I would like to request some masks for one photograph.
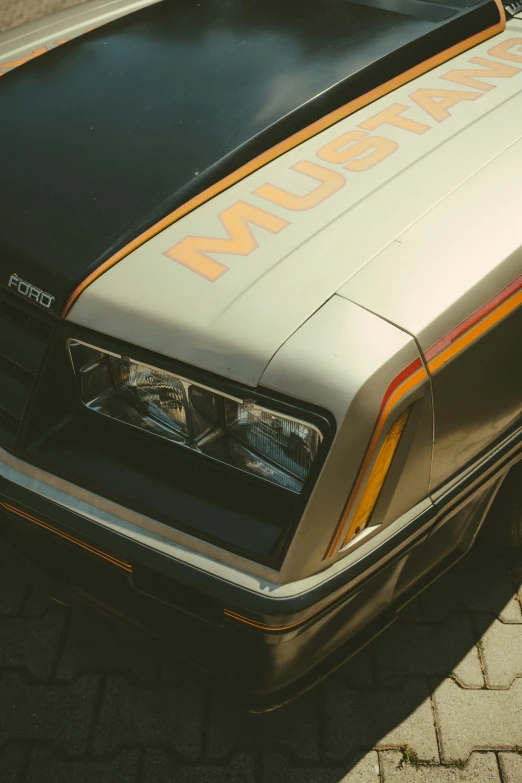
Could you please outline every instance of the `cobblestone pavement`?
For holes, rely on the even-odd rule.
[[[98,619],[55,603],[12,566],[0,548],[0,782],[5,783],[168,783],[175,781],[221,783],[503,783],[522,783],[522,557],[480,545],[402,612],[399,620],[362,652],[310,692],[285,707],[267,714],[250,714],[202,686],[186,681],[172,662],[145,641],[138,647]]]
[[[522,558],[478,546],[465,560],[436,583],[401,614],[400,620],[355,658],[306,695],[279,710],[263,715],[248,714],[202,687],[186,681],[171,662],[146,645],[131,645],[99,620],[56,604],[12,566],[0,549],[0,782],[5,783],[281,783],[508,783],[522,783]],[[0,29],[75,3],[71,0],[0,0]]]

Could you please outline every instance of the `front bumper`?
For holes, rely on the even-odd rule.
[[[4,477],[0,478],[0,536],[15,556],[29,562],[46,580],[48,590],[65,603],[81,602],[150,635],[193,671],[212,679],[223,689],[241,698],[250,707],[271,708],[301,693],[361,648],[395,617],[397,609],[469,549],[508,468],[522,457],[522,431],[511,436],[436,502],[423,505],[424,509],[355,563],[306,591],[277,598],[253,591],[175,559],[106,528]]]

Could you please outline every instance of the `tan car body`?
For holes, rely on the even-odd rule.
[[[296,146],[153,235],[88,281],[71,301],[65,316],[69,321],[228,378],[325,408],[334,416],[338,432],[281,568],[273,570],[176,530],[2,454],[3,475],[134,540],[256,592],[276,598],[297,595],[340,574],[454,490],[493,447],[522,425],[522,344],[520,340],[522,285],[522,18],[508,21],[505,31],[429,71]],[[369,527],[344,547],[335,530],[348,530],[347,498],[362,493],[372,465],[357,483],[388,390],[399,387],[373,446],[376,455],[394,420],[415,401],[415,410]],[[0,37],[0,72],[61,41],[149,3],[97,1]],[[415,383],[392,386],[410,364],[415,366]],[[492,497],[491,491],[480,510],[481,519]]]

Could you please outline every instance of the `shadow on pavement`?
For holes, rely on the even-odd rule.
[[[478,542],[470,554],[411,603],[388,630],[319,685],[290,704],[267,714],[250,714],[203,686],[187,682],[172,663],[146,642],[130,645],[119,633],[78,610],[71,611],[49,600],[40,589],[32,586],[0,556],[0,740],[0,780],[5,781],[91,781],[139,781],[165,783],[172,780],[261,781],[339,783],[372,748],[399,748],[405,760],[439,760],[439,740],[434,727],[432,695],[443,681],[465,688],[509,687],[510,683],[486,682],[483,637],[496,624],[521,624],[522,616],[517,589],[522,581],[522,557]],[[375,753],[354,771],[353,780],[371,783],[378,781]]]

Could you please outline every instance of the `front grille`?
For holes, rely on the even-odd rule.
[[[43,360],[52,332],[52,324],[34,313],[34,306],[17,300],[15,296],[1,295],[0,300],[0,444],[9,448],[14,447],[26,406],[35,380]]]

